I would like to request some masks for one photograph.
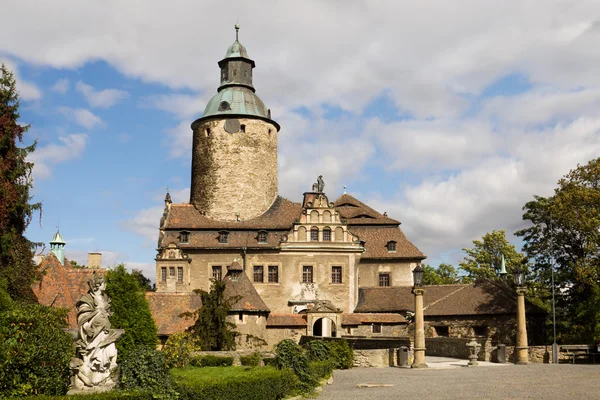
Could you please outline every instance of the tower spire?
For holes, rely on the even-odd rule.
[[[236,41],[239,41],[239,31],[240,27],[239,24],[235,24],[236,36]]]

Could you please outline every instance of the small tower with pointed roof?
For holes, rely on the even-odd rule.
[[[252,219],[266,212],[274,202],[278,194],[277,167],[277,149],[279,125],[272,119],[270,111],[256,94],[252,79],[252,71],[255,66],[246,49],[239,41],[239,26],[236,25],[236,40],[228,49],[224,58],[218,64],[221,70],[220,87],[208,103],[202,116],[192,124],[193,136],[192,175],[190,202],[204,215],[212,219],[224,221],[242,221]]]
[[[60,262],[60,263],[64,265],[64,248],[66,244],[61,235],[58,229],[57,231],[50,242],[50,249],[52,253],[54,253]]]

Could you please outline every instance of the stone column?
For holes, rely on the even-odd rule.
[[[425,339],[424,326],[423,303],[423,296],[424,290],[421,288],[414,288],[413,292],[415,296],[415,332],[414,355],[414,360],[411,368],[426,368],[428,367],[425,361]]]
[[[529,364],[528,355],[528,345],[526,325],[525,306],[525,301],[524,296],[528,289],[521,287],[517,287],[517,341],[516,345],[517,359],[516,364]]]

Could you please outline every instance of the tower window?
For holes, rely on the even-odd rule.
[[[258,234],[257,239],[259,243],[267,243],[267,232],[265,231],[259,231]]]
[[[318,241],[318,234],[319,232],[317,227],[313,227],[312,229],[311,227],[310,238],[311,236],[311,241]]]
[[[210,128],[206,128],[205,131],[205,136],[208,137],[210,136],[211,132]]]
[[[240,127],[240,129],[241,133],[245,133],[246,126],[245,124],[241,124]]]
[[[228,242],[229,233],[225,231],[220,231],[219,234],[218,239],[219,243],[223,244],[227,244]]]
[[[263,282],[264,278],[264,271],[263,266],[257,266],[259,265],[253,267],[253,274],[254,282],[261,283]]]
[[[183,267],[177,267],[177,279],[178,283],[183,283]]]
[[[378,283],[380,287],[389,287],[390,285],[390,274],[388,273],[380,273],[379,276]]]
[[[180,242],[183,243],[189,243],[189,232],[185,231],[182,231],[180,234]]]
[[[271,283],[278,283],[278,266],[269,266],[268,269],[268,282]]]
[[[169,267],[169,276],[171,277],[175,277],[175,267]]]
[[[387,244],[388,252],[396,252],[396,242],[394,241],[389,241]]]
[[[221,280],[222,278],[222,266],[212,266],[212,278],[215,280]]]
[[[311,266],[303,266],[302,278],[302,282],[305,283],[312,283],[313,281],[313,267]]]
[[[323,231],[323,241],[331,241],[331,229],[329,228],[325,228]]]
[[[335,284],[341,284],[342,282],[342,267],[340,266],[332,266],[332,269],[331,282]]]
[[[161,267],[161,280],[162,282],[166,282],[167,278],[167,268],[165,267]]]

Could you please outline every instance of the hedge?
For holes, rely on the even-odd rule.
[[[196,356],[192,357],[190,364],[195,367],[218,367],[233,366],[233,357],[220,356],[208,355],[204,355],[202,356]]]
[[[262,368],[240,368],[240,373],[232,374],[225,376],[217,376],[209,374],[203,374],[201,369],[190,368],[179,370],[172,370],[176,390],[179,394],[179,399],[228,400],[258,400],[281,399],[295,393],[299,385],[298,379],[290,369],[280,370],[270,367]]]
[[[250,355],[246,356],[242,356],[240,357],[240,361],[241,365],[246,366],[253,366],[251,367],[259,366],[261,361],[261,355],[259,352],[255,352]]]

